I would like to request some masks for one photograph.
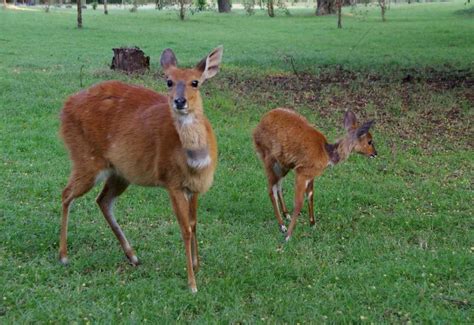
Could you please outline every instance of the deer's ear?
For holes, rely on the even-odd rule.
[[[368,133],[370,128],[373,124],[376,121],[372,120],[371,121],[365,122],[362,126],[357,129],[356,135],[358,138]]]
[[[216,75],[219,70],[219,67],[222,59],[223,51],[223,46],[219,46],[212,51],[196,65],[195,69],[201,72],[202,74],[201,80],[203,81],[211,78]]]
[[[177,65],[177,60],[175,55],[171,49],[168,48],[164,50],[161,56],[160,61],[161,66],[165,72],[171,67],[176,67]]]
[[[357,118],[355,114],[352,111],[348,110],[344,115],[344,128],[348,131],[352,130],[352,129],[356,128],[357,124]]]

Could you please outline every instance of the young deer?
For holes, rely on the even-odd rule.
[[[334,144],[329,144],[324,135],[312,127],[305,118],[293,111],[279,108],[268,112],[262,119],[254,131],[253,137],[256,150],[264,165],[268,180],[269,194],[280,229],[283,233],[287,233],[285,240],[289,240],[292,234],[306,194],[308,199],[310,225],[315,225],[313,209],[313,186],[314,178],[321,175],[328,166],[334,165],[347,159],[350,153],[354,151],[373,158],[377,155],[369,129],[374,121],[367,122],[359,127],[357,119],[354,113],[347,111],[344,116],[344,126],[347,131],[346,136]],[[282,190],[282,180],[291,169],[296,171],[295,184],[294,210],[291,218],[285,205]],[[291,220],[288,231],[282,220],[279,205],[286,218]]]
[[[198,245],[196,234],[198,195],[207,191],[212,183],[217,160],[217,143],[211,126],[204,114],[199,87],[207,79],[211,78],[218,72],[224,48],[218,47],[191,69],[178,69],[175,54],[168,48],[162,54],[160,62],[166,76],[169,90],[168,97],[142,87],[129,85],[118,81],[106,81],[71,96],[66,102],[62,111],[60,133],[72,159],[72,169],[68,183],[62,193],[62,219],[59,256],[62,263],[67,264],[67,230],[69,209],[72,201],[86,193],[100,180],[105,179],[105,186],[96,200],[105,218],[121,245],[131,265],[139,264],[136,255],[114,217],[112,209],[115,199],[125,191],[129,184],[145,186],[160,186],[167,189],[181,230],[186,252],[188,282],[191,292],[197,291],[194,273],[199,268]]]

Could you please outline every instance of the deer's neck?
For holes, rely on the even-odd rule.
[[[353,148],[353,144],[349,137],[345,137],[334,144],[326,144],[326,150],[328,154],[330,161],[329,163],[332,165],[345,161],[349,156]]]
[[[207,133],[204,115],[197,113],[189,113],[191,114],[176,116],[175,120],[175,124],[184,152],[186,156],[188,165],[193,168],[198,169],[203,168],[210,164],[211,160],[209,153]]]

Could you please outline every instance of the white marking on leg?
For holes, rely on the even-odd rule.
[[[275,201],[278,212],[279,214],[280,212],[280,208],[278,202],[278,193],[279,187],[278,183],[272,186],[272,194]]]
[[[196,287],[194,287],[190,288],[190,289],[193,294],[197,293],[197,291],[198,291]]]
[[[66,257],[62,257],[60,260],[60,261],[63,265],[67,265],[68,263],[68,258]]]
[[[109,178],[113,171],[111,170],[113,169],[105,169],[103,170],[102,170],[96,175],[95,180],[95,184],[97,184],[102,181],[107,179],[108,178]]]

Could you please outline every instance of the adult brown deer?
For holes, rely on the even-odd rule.
[[[103,82],[69,97],[62,110],[60,133],[69,152],[72,163],[72,169],[68,183],[62,193],[62,217],[59,258],[62,263],[67,264],[67,230],[69,210],[72,201],[86,193],[101,179],[105,179],[105,186],[96,200],[104,216],[121,245],[130,263],[137,266],[138,260],[135,253],[115,219],[112,211],[114,200],[125,191],[129,184],[145,186],[159,186],[167,188],[181,231],[186,253],[188,282],[191,292],[197,292],[194,272],[199,268],[198,245],[196,234],[198,195],[207,191],[212,183],[217,160],[217,143],[211,126],[204,114],[199,88],[204,81],[214,76],[218,72],[224,47],[218,47],[191,69],[177,69],[177,60],[171,49],[166,49],[162,54],[160,62],[166,76],[169,90],[167,96],[142,87],[130,85],[117,81]]]
[[[354,113],[347,111],[344,116],[344,126],[347,132],[346,136],[334,144],[329,144],[325,136],[320,132],[312,127],[306,119],[292,110],[277,108],[265,114],[254,131],[253,137],[256,150],[264,165],[268,181],[269,194],[280,229],[286,236],[286,240],[290,239],[296,224],[297,218],[302,208],[305,192],[308,200],[310,225],[315,225],[313,206],[313,186],[314,178],[321,175],[328,166],[334,165],[347,159],[350,153],[354,151],[373,158],[377,155],[369,129],[374,121],[369,121],[360,126]],[[291,169],[296,171],[294,209],[291,218],[285,204],[282,192],[282,180]],[[281,217],[280,206],[286,218],[291,220],[288,230]]]

